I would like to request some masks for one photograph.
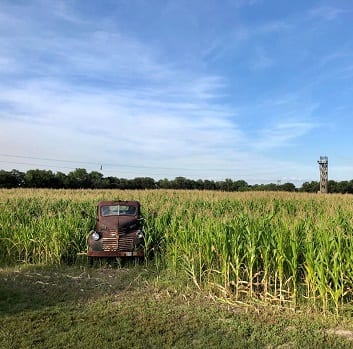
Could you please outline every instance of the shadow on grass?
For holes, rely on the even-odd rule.
[[[103,296],[132,289],[147,275],[147,271],[141,266],[128,265],[122,268],[103,264],[90,269],[87,265],[63,266],[50,267],[46,266],[25,266],[0,269],[0,317],[7,315],[12,315],[20,312],[31,311],[62,304],[77,304],[89,302],[92,299]]]
[[[274,312],[249,312],[215,303],[203,294],[187,288],[182,284],[158,277],[151,269],[147,270],[142,266],[127,266],[123,268],[113,268],[105,267],[89,268],[83,265],[74,266],[44,267],[24,266],[20,268],[0,269],[0,348],[44,348],[124,348],[132,346],[136,348],[303,348],[352,348],[352,341],[339,337],[336,329],[326,332],[321,329],[327,326],[322,319],[298,314]]]

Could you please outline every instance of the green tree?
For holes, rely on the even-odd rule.
[[[292,183],[285,183],[279,186],[279,188],[280,190],[290,192],[295,192],[296,190],[296,188],[294,184]]]
[[[55,176],[51,170],[44,170],[37,169],[33,170],[28,170],[24,176],[25,186],[29,188],[54,188],[55,186]]]
[[[18,172],[20,171],[14,170],[10,171],[0,170],[0,188],[14,188],[23,186],[24,180],[24,173]]]
[[[204,189],[207,190],[214,190],[216,189],[216,185],[214,181],[212,180],[205,180],[204,183]]]
[[[54,181],[55,183],[55,187],[53,188],[67,188],[68,186],[68,179],[66,174],[62,172],[57,172],[55,175]]]
[[[245,191],[249,189],[249,186],[247,182],[243,180],[238,180],[233,183],[233,189],[236,191]]]
[[[69,173],[67,177],[68,183],[68,187],[70,188],[77,189],[81,188],[79,189],[89,188],[91,183],[90,184],[90,179],[89,175],[86,170],[82,168],[78,168],[73,171]]]
[[[301,187],[300,190],[300,191],[312,193],[317,193],[319,191],[320,187],[319,182],[315,181],[310,181],[312,182],[304,182]]]
[[[103,188],[103,174],[99,172],[95,171],[93,171],[89,173],[88,178],[89,176],[90,187],[93,189]]]
[[[171,184],[169,180],[166,178],[162,179],[161,178],[158,182],[157,180],[157,186],[162,189],[167,189],[171,188]]]

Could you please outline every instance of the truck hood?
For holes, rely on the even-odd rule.
[[[101,216],[97,222],[96,230],[98,231],[111,230],[117,230],[120,232],[127,232],[134,229],[138,229],[139,225],[139,223],[138,219],[134,216],[127,216],[122,215],[118,216],[113,216],[103,217]]]

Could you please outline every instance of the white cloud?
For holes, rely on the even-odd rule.
[[[259,69],[265,69],[270,67],[274,64],[274,60],[270,57],[268,52],[263,48],[261,47],[257,47],[255,51],[255,56],[252,62],[252,68],[256,70]]]
[[[335,20],[336,19],[343,14],[347,13],[347,10],[342,9],[340,8],[329,6],[320,6],[309,11],[309,13],[312,17],[316,17],[329,21]]]
[[[114,163],[117,159],[123,165],[149,164],[156,167],[167,166],[169,161],[173,160],[174,167],[179,168],[189,167],[199,169],[213,167],[220,163],[224,169],[230,156],[223,150],[242,141],[242,133],[229,118],[231,111],[224,107],[209,104],[208,100],[214,93],[212,87],[215,82],[214,78],[206,78],[193,84],[188,82],[185,86],[166,86],[175,91],[179,100],[170,99],[160,89],[142,90],[118,90],[100,91],[92,88],[84,91],[77,91],[71,86],[55,80],[46,80],[30,82],[23,86],[0,91],[0,100],[7,102],[11,107],[1,111],[3,137],[0,141],[0,148],[5,149],[21,134],[20,142],[16,142],[16,147],[11,149],[11,154],[25,154],[32,156],[65,159],[72,161],[79,159],[90,159],[94,162]],[[159,96],[155,100],[150,96]]]
[[[315,128],[319,126],[311,122],[295,121],[286,121],[277,124],[270,128],[265,129],[260,132],[258,140],[254,142],[254,147],[259,150],[268,150],[281,147],[290,145],[293,140],[301,137],[308,133]]]
[[[261,2],[263,0],[237,0],[229,2],[237,7],[242,7],[253,6]]]
[[[0,42],[0,116],[0,147],[3,152],[31,157],[68,160],[68,167],[75,167],[71,161],[85,161],[96,164],[103,163],[107,175],[152,175],[173,177],[178,175],[219,179],[227,177],[250,178],[258,182],[259,178],[276,178],[276,169],[288,167],[286,163],[264,157],[262,151],[286,146],[318,127],[310,121],[310,115],[303,115],[306,121],[287,119],[269,129],[262,129],[258,124],[251,132],[240,122],[238,105],[224,103],[234,91],[230,90],[228,76],[215,69],[211,72],[204,68],[194,69],[162,54],[157,43],[151,44],[121,30],[106,19],[89,20],[70,10],[70,2],[57,2],[51,7],[47,2],[37,1],[24,7],[8,5],[0,15],[0,30],[7,29]],[[247,62],[257,69],[270,67],[274,62],[265,46],[255,46],[259,38],[286,30],[288,26],[285,21],[271,21],[250,26],[237,23],[231,32],[210,43],[203,56],[216,59],[238,49],[252,40],[251,47],[259,47]],[[277,107],[288,107],[292,101],[277,98]],[[240,6],[253,5],[257,1],[239,1]],[[302,115],[303,109],[290,114]],[[251,105],[252,110],[259,111],[256,106]]]

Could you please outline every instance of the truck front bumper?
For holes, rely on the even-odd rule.
[[[144,257],[144,251],[142,250],[138,250],[136,251],[88,251],[87,254],[88,257]]]

